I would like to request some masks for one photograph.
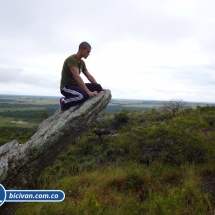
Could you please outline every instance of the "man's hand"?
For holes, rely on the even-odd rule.
[[[100,94],[96,92],[98,91],[90,92],[92,91],[88,92],[89,97],[99,96],[98,95]]]

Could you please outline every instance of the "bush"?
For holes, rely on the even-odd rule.
[[[211,115],[213,116],[206,116],[204,119],[210,126],[215,127],[215,115]]]
[[[114,117],[114,125],[115,127],[119,127],[128,122],[129,118],[128,114],[129,112],[128,110],[124,109],[120,112],[115,114]]]

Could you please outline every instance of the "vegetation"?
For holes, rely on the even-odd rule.
[[[17,139],[19,143],[24,143],[28,141],[31,136],[35,133],[39,124],[45,119],[54,114],[55,111],[59,108],[59,104],[57,103],[57,99],[30,97],[22,97],[0,96],[0,146],[14,139]]]
[[[173,114],[170,110],[162,110],[162,102],[143,101],[124,101],[112,100],[108,106],[99,116],[87,132],[83,133],[78,141],[72,144],[59,155],[55,162],[44,171],[40,178],[33,183],[32,189],[59,189],[64,191],[66,196],[65,200],[59,203],[23,203],[15,215],[24,214],[37,215],[48,214],[78,214],[109,214],[127,214],[166,215],[170,214],[183,215],[213,214],[215,206],[215,188],[214,184],[215,170],[215,107],[204,104],[200,106],[189,104],[189,108],[179,109]],[[20,143],[24,143],[33,135],[41,121],[52,115],[59,107],[57,98],[15,97],[0,97],[0,145],[15,139]],[[113,127],[118,131],[114,136],[103,135],[99,137],[94,133],[94,128],[99,129]]]
[[[149,112],[123,110],[113,115],[103,113],[81,137],[78,141],[71,145],[60,154],[54,164],[46,169],[38,180],[32,185],[32,189],[60,189],[64,191],[66,196],[65,200],[59,203],[23,203],[16,214],[46,215],[53,214],[103,214],[129,214],[166,215],[170,214],[183,215],[214,214],[215,196],[213,180],[215,173],[215,108],[211,106],[199,106],[195,109],[188,108],[178,111],[173,115],[168,112],[153,109]],[[119,135],[103,135],[99,137],[93,132],[95,127],[99,129],[110,127],[115,127]]]
[[[185,103],[181,100],[171,100],[168,102],[164,102],[162,108],[162,109],[166,111],[170,111],[171,112],[173,117],[175,116],[176,112],[177,112],[181,109],[185,108]]]
[[[36,126],[31,128],[20,127],[14,126],[9,126],[7,127],[0,127],[0,135],[1,133],[0,140],[0,146],[5,144],[5,143],[9,142],[14,139],[17,139],[19,143],[24,143],[28,141],[32,135],[36,132],[37,128]]]

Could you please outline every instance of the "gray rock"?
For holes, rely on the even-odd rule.
[[[74,142],[90,125],[97,117],[100,111],[106,107],[111,98],[111,93],[108,89],[106,92],[102,92],[96,97],[91,98],[82,104],[74,106],[68,110],[63,112],[59,110],[52,116],[42,122],[37,131],[26,144],[19,144],[16,139],[0,147],[0,183],[4,186],[6,190],[29,189],[33,180],[37,179],[45,168],[50,165],[66,146]],[[4,203],[0,209],[0,214],[13,214],[20,203]]]

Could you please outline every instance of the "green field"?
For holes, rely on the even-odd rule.
[[[101,112],[109,113],[113,114],[118,112],[122,110],[123,109],[125,109],[137,111],[151,111],[151,109],[161,110],[164,102],[166,101],[143,100],[138,100],[120,99],[112,99],[106,108],[106,109]],[[207,103],[193,102],[185,102],[187,109],[188,107],[195,108],[198,106],[203,106],[207,105]],[[215,104],[208,104],[211,105],[215,105]]]
[[[20,104],[26,104],[41,105],[50,104],[54,104],[58,103],[59,99],[58,97],[54,97],[40,96],[25,96],[19,95],[21,96],[5,95],[0,95],[0,103]]]
[[[59,155],[54,163],[45,169],[40,178],[33,183],[34,189],[56,189],[63,190],[66,196],[65,200],[59,203],[23,203],[15,215],[29,214],[33,215],[82,214],[126,215],[141,214],[157,215],[188,214],[199,215],[213,214],[215,207],[214,177],[215,137],[215,111],[214,104],[196,103],[186,103],[186,108],[177,112],[174,117],[171,112],[161,110],[164,101],[125,100],[112,99],[108,105],[87,131],[82,134],[79,140],[71,144]],[[55,113],[59,108],[58,97],[0,96],[0,146],[16,138],[19,143],[26,143],[35,132],[42,121]],[[93,132],[95,127],[99,129],[111,127],[116,128],[117,136],[98,136]]]
[[[0,95],[0,128],[10,128],[16,132],[23,132],[16,129],[31,129],[27,131],[32,133],[34,133],[41,122],[55,113],[59,108],[59,97],[32,96],[28,96]],[[157,110],[161,110],[164,101],[137,100],[121,99],[112,99],[104,110],[99,114],[103,114],[107,113],[113,115],[123,110],[124,109],[132,111],[139,111],[148,112],[153,109]],[[13,135],[15,137],[17,136],[15,134],[5,135],[9,138],[5,138],[4,132],[3,131],[0,143],[2,144],[6,141],[10,141]],[[186,107],[190,107],[195,108],[198,106],[205,106],[205,103],[186,103]]]
[[[47,109],[44,107],[2,107],[1,109],[0,107],[0,112],[9,111],[41,111]]]
[[[58,99],[57,97],[48,97],[26,96],[8,96],[0,95],[0,127],[6,127],[11,126],[15,127],[30,128],[37,126],[46,117],[41,117],[43,113],[43,115],[50,116],[59,108]],[[38,120],[35,119],[38,118]]]
[[[54,114],[59,107],[58,100],[59,102],[59,98],[55,97],[48,97],[26,96],[12,96],[0,95],[0,134],[1,132],[0,141],[0,145],[1,145],[10,141],[13,139],[17,139],[19,143],[24,143],[35,133],[37,129],[39,124],[45,119]]]
[[[57,97],[28,96],[16,96],[0,95],[0,126],[19,126],[28,128],[36,125],[42,121],[38,119],[38,122],[32,121],[32,116],[37,113],[47,113],[50,117],[57,110],[59,109],[59,98]],[[150,111],[153,109],[160,110],[162,106],[164,101],[142,100],[117,99],[116,99],[112,99],[109,103],[107,107],[100,113],[107,113],[114,114],[124,109],[139,111]],[[187,102],[186,105],[188,107],[196,108],[196,106],[203,106],[207,103],[195,103]],[[19,123],[23,121],[25,123]]]

